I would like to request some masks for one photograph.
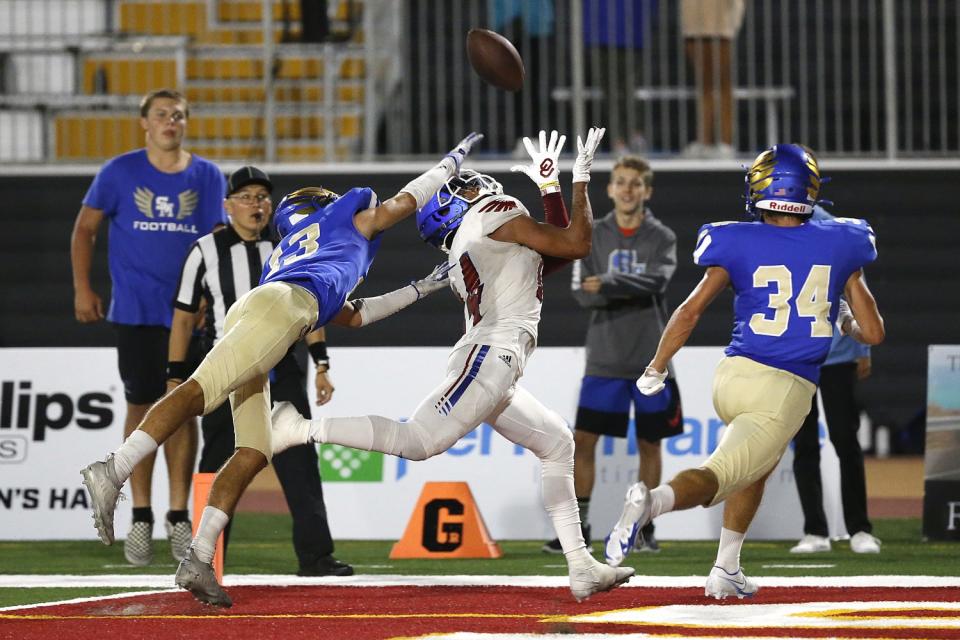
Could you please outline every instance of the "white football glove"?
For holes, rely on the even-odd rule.
[[[443,262],[435,267],[429,275],[422,279],[413,281],[409,284],[417,291],[417,300],[446,287],[449,282],[448,277],[452,264],[448,262]]]
[[[473,147],[483,139],[483,133],[472,132],[464,138],[452,149],[446,154],[445,158],[451,158],[455,164],[454,174],[459,173],[462,164],[466,156],[469,154]]]
[[[529,165],[518,165],[511,167],[511,172],[521,172],[527,175],[538,187],[543,195],[560,191],[559,174],[559,156],[566,139],[566,135],[559,135],[556,130],[551,131],[549,142],[547,140],[545,130],[540,130],[539,135],[539,150],[535,149],[530,137],[523,137],[523,143],[531,157],[532,161]]]
[[[656,394],[663,390],[665,386],[665,380],[667,376],[667,370],[661,373],[652,367],[648,366],[641,377],[636,382],[636,386],[641,393],[646,396],[651,396]]]
[[[836,321],[836,325],[841,335],[849,335],[843,326],[848,322],[853,322],[854,317],[846,300],[841,298],[839,302],[839,309]]]
[[[573,182],[590,182],[590,171],[596,150],[605,132],[605,128],[591,127],[588,131],[586,142],[583,142],[579,136],[577,140],[578,154],[573,167]]]

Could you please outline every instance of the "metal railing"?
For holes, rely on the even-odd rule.
[[[305,162],[419,157],[441,152],[461,133],[474,128],[486,132],[485,152],[493,157],[510,156],[520,137],[550,127],[577,134],[593,123],[607,126],[609,151],[635,151],[655,157],[748,156],[776,141],[802,141],[826,156],[856,158],[958,158],[960,147],[960,0],[743,0],[743,17],[731,36],[692,37],[681,16],[683,3],[703,11],[709,0],[331,0],[327,34],[317,38],[304,24],[298,0],[0,0],[0,163],[98,162],[115,151],[109,128],[136,121],[135,104],[148,87],[175,85],[191,97],[190,145],[212,159]],[[472,27],[492,28],[514,41],[528,68],[524,88],[514,95],[485,85],[468,67],[463,36]],[[76,121],[116,118],[116,123],[78,137]]]

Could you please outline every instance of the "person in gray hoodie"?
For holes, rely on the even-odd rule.
[[[575,488],[585,540],[590,542],[589,505],[595,479],[595,447],[601,436],[627,437],[631,402],[634,407],[636,432],[640,459],[638,478],[653,487],[659,484],[662,465],[660,439],[683,432],[681,397],[671,368],[664,394],[646,397],[634,385],[654,353],[669,314],[664,294],[677,265],[675,233],[652,215],[646,204],[653,192],[653,172],[646,160],[636,156],[624,156],[614,165],[607,190],[615,208],[593,226],[591,254],[573,264],[572,292],[579,305],[591,310],[586,342],[586,367],[582,382],[575,427]],[[654,552],[659,550],[651,522],[637,538],[637,549]],[[561,553],[558,539],[544,543],[543,552]]]

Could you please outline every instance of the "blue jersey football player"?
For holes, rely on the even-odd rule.
[[[707,224],[700,230],[694,255],[695,263],[706,268],[704,278],[673,314],[662,335],[657,352],[637,384],[641,392],[649,396],[663,390],[669,360],[684,345],[706,307],[729,285],[735,294],[732,338],[715,373],[713,397],[716,411],[727,426],[716,450],[700,468],[686,470],[649,492],[642,482],[632,485],[627,493],[623,513],[605,543],[607,563],[618,566],[632,547],[638,530],[662,513],[725,502],[719,552],[705,587],[705,594],[717,598],[751,596],[758,590],[755,582],[744,575],[738,562],[744,535],[760,503],[765,482],[809,411],[820,368],[829,350],[835,321],[844,333],[865,344],[877,344],[884,339],[884,326],[875,301],[862,278],[862,267],[876,259],[875,234],[866,221],[853,219],[810,220],[822,184],[817,161],[808,148],[795,144],[775,146],[759,155],[746,175],[747,208],[751,221]]]
[[[370,309],[357,310],[357,303],[345,304],[346,298],[367,274],[380,242],[380,234],[424,206],[434,193],[459,170],[463,159],[482,136],[472,132],[434,167],[410,182],[395,196],[381,204],[370,188],[352,189],[342,197],[324,188],[308,187],[289,194],[278,204],[274,222],[283,238],[265,265],[260,284],[236,301],[226,315],[223,335],[190,378],[167,395],[150,410],[137,428],[107,460],[84,467],[82,474],[93,504],[95,526],[104,544],[113,543],[113,515],[121,487],[137,463],[152,452],[186,419],[213,411],[230,396],[235,431],[236,452],[219,471],[190,550],[177,571],[176,582],[205,603],[228,607],[232,601],[218,584],[211,565],[217,537],[224,528],[248,483],[271,459],[271,412],[268,373],[298,339],[344,312],[340,321],[356,326],[378,320],[383,314],[371,317]],[[415,297],[403,298],[409,304],[437,286],[436,277],[414,284]]]

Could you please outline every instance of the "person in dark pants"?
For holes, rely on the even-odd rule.
[[[830,350],[826,361],[820,369],[819,394],[823,401],[830,437],[839,459],[842,504],[846,529],[851,534],[850,547],[855,553],[880,553],[880,541],[872,535],[872,526],[868,517],[863,454],[857,436],[860,408],[856,392],[858,380],[866,378],[870,372],[870,347],[857,342],[848,336],[841,336],[835,328]],[[820,468],[819,414],[816,395],[814,395],[811,410],[793,441],[795,447],[793,468],[804,518],[804,535],[790,553],[813,553],[831,551],[826,515],[823,508],[823,495]],[[814,209],[813,220],[823,220],[833,218],[819,206]]]
[[[158,89],[148,92],[140,102],[140,124],[144,132],[144,147],[112,158],[103,165],[85,195],[75,223],[71,241],[76,320],[85,324],[104,320],[103,302],[91,284],[90,275],[98,229],[106,221],[109,228],[108,258],[112,289],[106,319],[116,329],[118,365],[126,402],[123,437],[129,437],[154,403],[164,396],[172,299],[178,283],[178,270],[192,242],[226,222],[222,204],[225,191],[224,176],[215,164],[187,150],[184,145],[190,111],[187,97],[172,89]],[[169,509],[164,520],[173,558],[178,562],[186,556],[192,534],[187,505],[197,445],[196,422],[188,420],[163,446],[168,471]],[[131,477],[133,518],[124,546],[124,556],[133,566],[147,566],[153,561],[152,478],[155,454],[150,454]]]
[[[230,226],[202,238],[192,246],[184,265],[177,296],[170,350],[169,388],[173,388],[192,373],[182,367],[184,336],[189,334],[188,318],[199,308],[201,298],[206,299],[205,352],[222,336],[226,312],[235,300],[259,282],[263,263],[276,244],[264,236],[270,216],[272,183],[267,175],[255,167],[242,167],[229,177],[225,207],[230,216]],[[293,539],[301,576],[353,575],[353,568],[333,558],[334,547],[327,520],[316,450],[311,446],[299,446],[274,456],[272,461],[294,521]],[[203,445],[199,467],[200,472],[217,472],[235,452],[235,433],[230,403],[225,403],[202,419]],[[309,416],[309,404],[306,391],[306,367],[295,356],[295,346],[291,348],[270,373],[271,398],[275,401],[288,401]],[[325,348],[323,328],[308,333],[306,339],[317,366],[316,383],[318,404],[326,403],[332,395],[333,387],[326,374],[329,364]],[[230,529],[228,524],[224,532],[225,555]]]

